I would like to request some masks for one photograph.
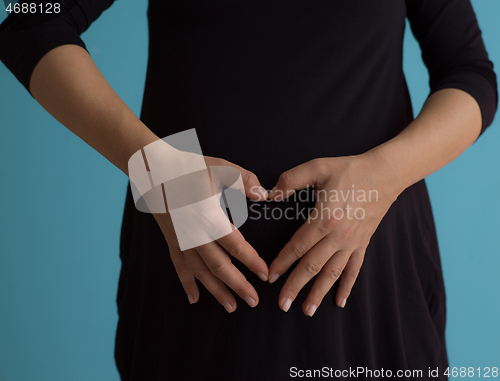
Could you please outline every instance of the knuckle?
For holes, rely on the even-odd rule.
[[[314,262],[306,262],[304,265],[305,270],[311,275],[314,276],[318,274],[321,270],[321,266]]]
[[[238,295],[243,298],[246,296],[252,295],[252,286],[247,282],[249,281],[246,281],[231,287],[237,295]]]
[[[337,268],[333,267],[331,268],[327,268],[326,271],[327,276],[334,280],[335,281],[340,278],[340,277],[342,274],[342,270],[341,270]]]
[[[243,255],[243,251],[241,246],[237,244],[232,244],[234,245],[230,245],[227,250],[231,256],[239,260]]]
[[[216,162],[217,161],[219,162],[216,164],[223,166],[232,166],[232,162],[231,164],[228,160],[221,158],[216,158]]]
[[[298,295],[301,289],[301,288],[295,285],[290,285],[287,291],[288,291],[291,295],[296,296]]]
[[[324,161],[325,160],[317,159],[313,159],[311,163],[313,171],[319,174],[323,174],[326,173],[326,165]]]
[[[257,181],[257,177],[253,172],[246,170],[243,176],[243,182],[247,184],[255,183]]]
[[[326,215],[322,216],[322,217],[319,224],[319,229],[324,233],[328,232],[337,225],[338,221],[331,213],[327,213]]]
[[[257,175],[254,173],[250,171],[247,171],[247,176],[250,182],[254,183],[258,181]]]
[[[226,265],[223,263],[219,263],[210,268],[212,274],[218,278],[221,278],[226,272]]]
[[[303,257],[305,254],[307,250],[305,245],[301,243],[295,243],[297,244],[291,245],[291,253],[294,257],[297,260]]]
[[[207,273],[200,269],[195,269],[192,271],[195,278],[199,280],[199,281],[203,283],[206,279]]]
[[[280,175],[279,180],[280,183],[285,186],[291,184],[293,181],[293,172],[290,170],[286,170]]]

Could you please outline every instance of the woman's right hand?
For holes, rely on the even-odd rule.
[[[255,289],[245,277],[231,262],[230,256],[236,258],[264,281],[268,280],[268,268],[265,262],[237,229],[232,224],[233,232],[219,239],[181,252],[173,225],[171,216],[169,212],[161,214],[157,213],[153,214],[163,233],[168,245],[171,258],[190,303],[196,303],[199,298],[199,292],[196,280],[197,278],[228,312],[233,312],[238,304],[228,287],[234,291],[252,307],[256,306],[259,301],[258,295]],[[222,159],[205,156],[205,161],[208,168],[212,166],[227,166],[235,168],[240,171],[243,182],[246,197],[258,201],[265,201],[268,196],[266,189],[262,188],[256,175],[234,164]]]
[[[108,84],[86,51],[82,47],[74,45],[63,45],[51,50],[38,62],[31,76],[29,87],[36,100],[60,122],[95,149],[126,174],[130,176],[128,168],[130,156],[138,150],[159,139],[123,102]],[[169,246],[171,257],[190,302],[194,303],[200,298],[195,277],[205,286],[228,311],[235,311],[236,302],[227,285],[251,305],[258,304],[258,295],[252,286],[231,262],[228,253],[239,260],[256,274],[262,273],[262,280],[267,279],[268,271],[267,265],[240,233],[237,229],[220,239],[182,252],[178,244],[170,215],[166,214],[153,214],[162,230]],[[267,199],[267,191],[264,196],[258,194],[259,182],[255,175],[233,164],[221,159],[205,157],[207,166],[232,166],[240,170],[245,187],[246,196],[255,200]]]

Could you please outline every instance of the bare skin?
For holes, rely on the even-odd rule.
[[[232,289],[252,307],[258,304],[258,296],[254,288],[232,264],[228,253],[239,260],[262,279],[273,282],[298,260],[299,264],[288,277],[279,297],[279,307],[286,311],[305,284],[315,277],[313,288],[302,306],[303,312],[311,317],[332,285],[339,280],[336,302],[339,306],[344,307],[361,267],[367,246],[373,233],[390,206],[404,189],[451,162],[473,143],[480,133],[481,115],[478,103],[468,94],[458,89],[443,89],[430,96],[418,117],[395,138],[361,155],[345,157],[316,159],[284,172],[269,197],[275,201],[291,195],[295,190],[314,185],[316,190],[347,190],[352,188],[378,191],[378,202],[360,202],[351,208],[363,207],[367,215],[361,220],[338,219],[332,214],[328,217],[312,219],[297,231],[268,269],[265,263],[237,230],[220,240],[183,252],[178,248],[168,214],[154,214],[165,236],[175,268],[190,302],[194,303],[200,298],[195,279],[199,280],[229,312],[235,311],[237,304],[228,287]],[[86,51],[76,45],[63,45],[47,53],[36,66],[30,81],[30,90],[37,101],[53,116],[127,175],[127,163],[133,153],[158,139],[135,115],[116,94],[99,71]],[[205,157],[207,164],[236,166],[241,171],[247,197],[261,201],[267,199],[267,193],[254,192],[261,186],[256,175],[222,159]],[[347,205],[325,201],[316,208],[347,210]]]
[[[128,175],[128,161],[132,154],[149,144],[159,139],[148,127],[141,122],[112,89],[85,50],[77,45],[63,45],[52,50],[43,57],[35,68],[30,81],[30,91],[37,101],[60,122],[100,153],[114,165]],[[180,251],[169,214],[153,214],[166,238],[172,260],[190,303],[196,303],[200,296],[195,277],[207,288],[228,312],[233,312],[238,305],[228,287],[233,290],[253,308],[258,304],[259,298],[253,286],[231,262],[229,254],[244,264],[264,281],[267,281],[268,268],[265,262],[237,230],[215,242],[209,243],[184,252]],[[234,164],[220,158],[204,157],[208,166],[224,165],[239,168],[244,183],[246,196],[254,200],[263,200],[267,198],[267,192],[259,193],[260,184],[256,175]]]
[[[396,137],[361,155],[345,157],[316,159],[286,171],[281,175],[275,188],[268,195],[274,201],[290,196],[296,190],[312,185],[323,195],[331,194],[332,190],[347,192],[353,190],[378,190],[378,199],[350,202],[351,216],[356,208],[362,208],[366,213],[363,219],[347,218],[347,201],[332,202],[328,197],[319,198],[315,206],[317,210],[284,247],[269,268],[269,278],[272,283],[299,259],[299,264],[288,277],[279,295],[279,305],[284,311],[288,310],[299,292],[307,282],[316,277],[312,288],[302,307],[304,314],[312,316],[334,283],[340,281],[335,300],[338,306],[344,307],[363,263],[365,251],[374,232],[389,208],[403,190],[449,163],[467,149],[478,137],[482,123],[479,105],[469,94],[457,89],[442,89],[429,97],[418,117]]]

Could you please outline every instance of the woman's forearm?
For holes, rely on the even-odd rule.
[[[36,66],[31,77],[30,90],[35,99],[54,117],[128,175],[127,164],[131,154],[159,138],[141,122],[112,89],[95,65],[88,53],[81,47],[74,45],[63,45],[47,53]],[[478,104],[469,94],[457,89],[443,89],[430,96],[417,118],[405,129],[399,135],[369,152],[381,154],[386,158],[395,171],[402,190],[429,175],[452,161],[467,149],[479,135],[481,124],[481,114]]]
[[[417,118],[404,130],[394,138],[368,152],[381,154],[385,157],[396,174],[401,191],[441,168],[456,158],[468,148],[478,138],[481,128],[481,114],[479,106],[472,96],[461,90],[448,88],[438,91],[429,97]]]
[[[128,160],[133,153],[150,143],[158,139],[137,117],[119,97],[113,90],[100,72],[87,52],[81,47],[74,45],[64,45],[51,50],[42,58],[33,71],[30,82],[30,90],[35,99],[53,116],[65,126],[100,153],[128,176]]]

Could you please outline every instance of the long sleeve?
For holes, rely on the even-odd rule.
[[[414,35],[421,47],[423,60],[429,71],[431,94],[443,88],[457,88],[470,94],[478,103],[481,111],[482,119],[481,134],[492,123],[498,103],[498,97],[496,76],[493,70],[493,64],[489,59],[470,0],[406,0],[407,8],[407,15]]]
[[[33,70],[42,57],[51,50],[61,45],[72,44],[87,48],[80,36],[100,14],[110,6],[114,0],[57,0],[61,5],[61,12],[49,14],[11,13],[0,26],[0,59],[25,87],[29,91],[29,83]],[[45,2],[41,0],[20,1],[21,4],[25,2],[40,4]]]

